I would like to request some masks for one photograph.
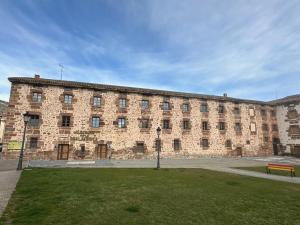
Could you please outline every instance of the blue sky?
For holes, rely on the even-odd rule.
[[[80,0],[46,0],[22,1],[0,0],[0,99],[8,101],[10,85],[6,77],[13,76],[32,76],[37,73],[46,78],[60,79],[59,63],[64,65],[64,79],[82,81],[152,88],[220,95],[227,91],[228,96],[262,100],[269,100],[293,94],[300,93],[300,0],[294,0],[233,1],[195,0],[110,0],[104,1]]]

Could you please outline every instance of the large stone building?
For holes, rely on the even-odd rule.
[[[24,126],[22,114],[26,112],[30,113],[31,117],[26,134],[26,144],[25,157],[33,159],[92,159],[115,158],[121,159],[136,158],[152,158],[156,156],[155,148],[157,140],[156,128],[161,127],[162,131],[161,135],[162,157],[187,158],[206,156],[251,156],[279,154],[290,151],[295,152],[299,145],[299,96],[292,100],[291,106],[289,98],[270,102],[266,102],[233,98],[226,96],[215,96],[147,89],[57,80],[43,79],[37,75],[33,78],[23,77],[13,77],[8,79],[12,84],[4,140],[4,158],[18,158]]]

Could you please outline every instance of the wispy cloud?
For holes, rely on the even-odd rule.
[[[59,78],[59,63],[65,66],[64,79],[134,86],[213,94],[221,94],[226,91],[230,96],[266,100],[299,92],[300,78],[300,18],[298,14],[300,10],[300,3],[296,0],[285,1],[281,0],[253,1],[203,1],[193,0],[183,1],[165,0],[137,1],[133,0],[76,2],[62,1],[57,2],[47,1],[0,1],[0,98],[8,100],[9,84],[7,77],[13,75],[22,75],[31,76],[36,73],[48,78]]]

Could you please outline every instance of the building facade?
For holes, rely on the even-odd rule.
[[[280,137],[282,125],[278,126],[280,106],[278,102],[266,102],[231,98],[226,95],[222,96],[216,96],[126,87],[57,80],[43,79],[37,75],[33,78],[23,77],[8,78],[12,84],[5,131],[3,158],[18,158],[24,127],[23,114],[28,111],[31,116],[26,133],[25,157],[32,159],[59,159],[63,160],[82,159],[102,159],[111,158],[115,159],[150,158],[156,157],[157,127],[161,127],[161,154],[163,158],[192,158],[204,156],[257,156],[277,154],[281,152],[284,147],[280,144]],[[295,141],[299,144],[299,136]]]

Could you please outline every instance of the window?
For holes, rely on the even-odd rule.
[[[36,149],[37,147],[37,145],[38,139],[34,137],[30,138],[30,149]]]
[[[69,116],[62,116],[62,126],[65,127],[70,127],[71,117]]]
[[[264,131],[268,131],[269,130],[268,125],[269,124],[262,124],[262,130]]]
[[[121,128],[125,128],[126,126],[125,122],[125,118],[118,118],[118,127]]]
[[[119,100],[119,107],[122,108],[126,108],[126,100],[127,99],[121,98]]]
[[[261,116],[266,116],[266,110],[265,109],[261,109]]]
[[[141,122],[141,127],[143,128],[147,128],[145,129],[149,128],[149,120],[147,119],[142,119]]]
[[[141,105],[142,110],[145,110],[149,108],[149,101],[147,100],[142,100]]]
[[[100,117],[92,117],[92,127],[95,128],[99,128],[100,126]]]
[[[235,115],[239,115],[240,113],[240,108],[238,107],[234,107],[234,113]]]
[[[187,130],[190,129],[190,121],[188,120],[184,120],[183,123],[183,129]]]
[[[67,104],[72,104],[72,97],[74,96],[70,95],[64,95],[64,103]]]
[[[83,153],[85,152],[85,145],[81,145],[80,148],[80,152]]]
[[[208,104],[206,103],[202,103],[200,107],[200,112],[208,112]]]
[[[136,151],[140,153],[144,153],[145,149],[144,144],[143,142],[137,142],[136,147]]]
[[[208,139],[204,138],[203,138],[201,142],[202,144],[203,149],[204,148],[208,148],[209,147],[209,143]]]
[[[278,131],[278,127],[277,124],[273,124],[272,127],[273,132],[274,131]]]
[[[97,96],[94,96],[93,99],[93,106],[98,107],[102,106],[101,105],[101,97]]]
[[[226,140],[225,144],[226,148],[232,148],[232,144],[231,140]]]
[[[186,103],[182,105],[182,111],[185,112],[189,112],[189,104]]]
[[[164,120],[163,121],[163,129],[170,129],[170,120],[166,119]]]
[[[256,124],[255,123],[251,123],[250,126],[250,131],[252,132],[256,132]]]
[[[219,122],[219,130],[225,130],[225,122]]]
[[[223,105],[219,105],[218,110],[219,113],[224,113],[225,111],[225,106]]]
[[[173,143],[174,145],[174,151],[179,151],[180,149],[180,139],[174,139]]]
[[[163,102],[163,110],[168,111],[166,110],[170,110],[170,103],[168,102]]]
[[[276,117],[276,111],[275,110],[271,110],[271,115],[272,117]]]
[[[37,92],[33,92],[32,95],[32,101],[35,102],[41,102],[42,98],[42,94]]]
[[[264,136],[264,141],[265,143],[269,142],[269,137],[268,136]]]
[[[241,132],[241,123],[235,123],[235,131],[237,132]]]
[[[251,117],[255,116],[255,113],[254,108],[249,108],[249,113]]]
[[[39,115],[30,115],[30,119],[29,123],[31,127],[38,127],[39,125]]]
[[[208,123],[207,121],[203,121],[202,124],[202,130],[209,130]]]

